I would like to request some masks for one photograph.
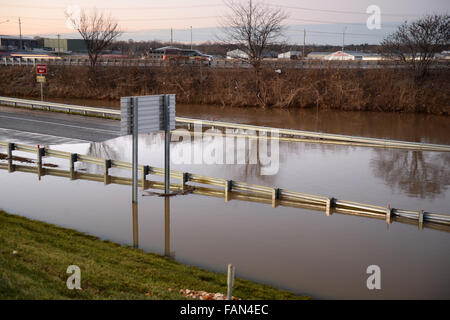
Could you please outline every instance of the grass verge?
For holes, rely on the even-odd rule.
[[[6,213],[0,209],[0,299],[187,299],[178,292],[182,289],[200,290],[226,293],[226,275],[212,272],[195,267],[184,265],[165,257],[124,246],[68,229]],[[296,295],[287,291],[237,278],[234,285],[233,296],[244,299],[307,299],[308,297]],[[71,275],[66,272],[68,265],[78,265],[81,270],[81,290],[69,290],[66,285],[67,278]]]

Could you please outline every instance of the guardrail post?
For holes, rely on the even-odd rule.
[[[392,210],[390,206],[391,205],[389,205],[386,210],[386,221],[387,225],[390,225],[391,223],[391,217],[393,208]]]
[[[70,154],[70,167],[69,165],[70,172],[70,180],[76,180],[77,176],[76,178],[75,164],[78,160],[78,156],[75,152],[75,154]]]
[[[109,185],[111,182],[111,176],[109,174],[109,170],[111,167],[111,160],[110,160],[105,159],[104,164],[104,185]]]
[[[13,157],[12,152],[15,148],[14,143],[8,143],[7,155],[8,157],[8,172],[11,173],[15,171],[15,168],[13,164]]]
[[[181,183],[182,189],[182,191],[185,191],[186,187],[186,182],[190,181],[189,180],[189,173],[185,172],[182,175]]]
[[[328,200],[327,198],[326,207],[326,214],[327,216],[331,216],[333,207],[335,206],[335,199],[333,198],[329,198]]]
[[[418,227],[421,232],[423,229],[424,214],[424,210],[420,210],[422,211],[419,211],[418,216]]]
[[[147,166],[143,166],[142,177],[142,189],[145,190],[147,189],[147,182],[146,177],[150,172],[150,166],[146,165]]]
[[[45,175],[45,171],[42,167],[42,157],[45,156],[45,148],[42,148],[38,147],[37,156],[37,160],[38,178],[40,181],[41,177]]]
[[[278,188],[274,188],[272,191],[272,207],[275,208],[278,206],[278,202],[280,195],[280,189]]]
[[[230,194],[232,190],[232,182],[233,184],[232,180],[227,180],[225,183],[225,202],[228,202],[230,199]]]

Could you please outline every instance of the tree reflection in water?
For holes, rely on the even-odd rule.
[[[439,153],[415,151],[391,150],[383,150],[379,149],[374,151],[375,153],[371,163],[375,176],[386,181],[386,184],[390,186],[392,190],[399,189],[411,195],[423,198],[434,198],[445,192],[450,184],[450,154],[446,153]]]

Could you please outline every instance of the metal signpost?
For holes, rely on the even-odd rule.
[[[36,72],[37,76],[36,80],[40,83],[41,95],[41,101],[43,101],[43,82],[44,84],[46,80],[45,76],[47,73],[47,65],[43,64],[37,64],[36,67]]]
[[[133,230],[133,246],[138,248],[138,202],[137,198],[138,194],[138,134],[143,133],[151,133],[158,132],[162,130],[165,132],[165,194],[170,195],[170,131],[175,129],[175,95],[155,95],[151,96],[121,97],[121,135],[132,135],[132,198]]]

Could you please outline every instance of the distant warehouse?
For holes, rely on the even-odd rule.
[[[87,52],[87,48],[84,39],[68,39],[46,38],[42,38],[38,40],[38,46],[41,48],[57,52],[72,53],[83,53]]]
[[[31,50],[37,47],[38,45],[36,40],[28,37],[23,37],[21,38],[17,36],[14,36],[0,35],[0,49],[3,50]]]
[[[338,51],[333,53],[332,53],[324,57],[324,60],[381,60],[381,55],[377,54],[369,53],[354,51]]]

